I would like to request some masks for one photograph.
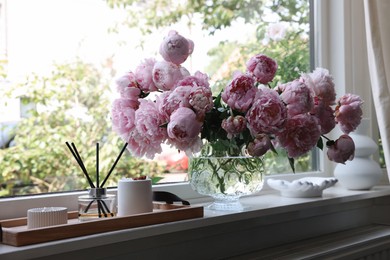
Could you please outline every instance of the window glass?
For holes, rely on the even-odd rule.
[[[214,1],[136,1],[114,0],[101,1],[89,0],[2,0],[1,4],[0,49],[1,53],[0,76],[1,83],[0,92],[0,196],[9,196],[86,189],[88,183],[64,142],[74,142],[88,170],[95,182],[95,171],[96,141],[100,144],[99,156],[101,179],[106,175],[123,147],[123,142],[111,129],[110,108],[116,93],[113,81],[117,76],[129,70],[134,70],[143,59],[151,57],[159,58],[158,45],[171,28],[195,42],[194,54],[183,64],[192,74],[197,70],[208,73],[215,95],[227,84],[235,70],[243,70],[247,60],[254,54],[263,53],[277,60],[279,67],[277,76],[272,85],[289,81],[310,70],[309,25],[309,1],[276,0],[224,1],[222,5]],[[152,160],[135,158],[126,151],[105,186],[115,186],[119,178],[147,175],[156,183],[185,181],[188,159],[185,155],[166,146],[162,155]],[[285,155],[268,153],[265,158],[267,173],[283,173],[292,171]],[[315,171],[314,153],[296,160],[296,171]]]

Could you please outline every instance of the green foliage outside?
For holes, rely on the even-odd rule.
[[[15,146],[0,150],[0,181],[3,185],[1,195],[14,195],[86,189],[89,185],[81,170],[65,144],[65,142],[74,142],[83,160],[89,174],[95,183],[96,177],[96,142],[100,143],[99,158],[100,180],[102,181],[119,154],[124,144],[111,129],[111,122],[109,117],[110,105],[110,90],[107,77],[104,78],[101,71],[89,64],[77,60],[71,63],[56,65],[49,76],[43,76],[33,75],[20,85],[15,85],[5,93],[15,97],[15,93],[23,93],[21,97],[26,103],[33,104],[35,108],[29,110],[29,115],[21,120],[15,131]],[[158,180],[158,176],[162,174],[162,167],[154,163],[146,163],[142,160],[133,158],[125,152],[105,186],[115,186],[119,178],[126,177],[135,177],[146,174]]]
[[[62,191],[87,188],[88,184],[75,160],[65,145],[66,141],[75,143],[91,176],[95,180],[95,142],[101,143],[100,156],[100,171],[102,180],[123,147],[123,143],[112,130],[109,115],[110,103],[110,91],[109,84],[114,74],[107,68],[98,68],[77,59],[73,62],[55,65],[50,75],[32,75],[21,84],[14,85],[3,94],[22,98],[27,104],[33,104],[35,108],[29,111],[29,116],[22,119],[15,131],[15,146],[0,150],[0,196],[47,192]],[[230,0],[226,1],[208,0],[194,0],[182,1],[164,0],[146,1],[124,0],[105,0],[110,7],[125,9],[129,16],[119,25],[131,28],[137,28],[146,34],[178,22],[185,22],[189,28],[200,19],[203,28],[211,35],[223,28],[229,27],[237,20],[243,20],[247,23],[258,25],[251,40],[245,44],[229,41],[220,43],[218,47],[210,50],[208,54],[214,59],[205,69],[215,83],[213,91],[217,93],[224,87],[235,70],[244,70],[245,62],[255,53],[264,53],[274,58],[279,64],[278,76],[273,83],[286,82],[298,77],[300,73],[309,71],[309,57],[308,38],[302,38],[302,33],[308,25],[308,1],[278,0]],[[152,176],[157,183],[164,171],[163,167],[155,162],[146,162],[132,157],[126,152],[121,159],[106,186],[115,186],[119,178],[143,175]],[[269,40],[268,44],[263,44],[269,23],[262,20],[264,16],[269,10],[278,13],[281,21],[287,21],[295,26],[281,41]],[[284,172],[291,170],[284,156],[277,157],[271,152],[265,160],[267,173]],[[309,156],[295,161],[297,171],[310,169]],[[220,72],[222,65],[228,65],[228,70]],[[121,33],[118,28],[113,27],[113,33]]]

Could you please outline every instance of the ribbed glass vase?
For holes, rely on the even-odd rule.
[[[263,162],[261,158],[242,155],[232,156],[228,155],[220,156],[215,156],[211,154],[195,156],[190,159],[189,170],[189,178],[191,186],[194,190],[200,194],[210,196],[214,198],[214,202],[208,206],[209,209],[218,210],[241,211],[244,209],[239,200],[240,197],[256,193],[262,189],[264,174]]]

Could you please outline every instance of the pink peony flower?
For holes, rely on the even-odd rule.
[[[145,59],[144,62],[138,65],[135,71],[135,78],[139,85],[139,88],[146,93],[147,93],[158,90],[153,80],[153,69],[156,62],[156,60],[152,58],[148,59]]]
[[[252,135],[255,136],[262,133],[269,134],[275,134],[281,131],[283,131],[286,119],[287,119],[287,111],[286,107],[283,103],[276,91],[265,87],[261,87],[257,92],[252,106],[248,111],[245,117],[246,117],[248,123],[248,127],[250,130]]]
[[[163,42],[161,43],[159,52],[166,61],[179,65],[184,62],[193,51],[194,47],[193,41],[189,40],[178,34],[178,32],[173,30],[168,33],[168,36],[164,38]]]
[[[117,90],[122,98],[125,98],[134,100],[138,100],[139,96],[141,92],[140,90],[134,74],[133,72],[129,72],[124,75],[120,76],[122,77],[117,78],[115,82],[117,87]]]
[[[342,96],[337,103],[335,114],[336,116],[336,122],[339,123],[341,129],[343,133],[348,134],[356,129],[360,123],[362,118],[362,112],[361,105],[363,104],[363,100],[359,96],[352,94],[347,94]]]
[[[146,136],[151,140],[160,142],[166,137],[164,128],[160,127],[164,122],[161,118],[156,103],[150,100],[141,99],[139,108],[136,112],[135,117],[136,115],[136,127],[138,131],[142,133]]]
[[[170,120],[167,127],[167,131],[170,143],[173,144],[180,150],[186,151],[186,153],[190,152],[190,153],[199,151],[200,145],[200,132],[203,124],[196,120],[196,114],[191,109],[184,107],[180,107],[171,115]]]
[[[181,80],[175,85],[178,86],[191,86],[195,87],[198,86],[209,87],[209,81],[208,83],[209,78],[208,78],[207,74],[202,73],[198,71],[193,75],[195,76],[187,76]]]
[[[322,133],[320,134],[326,134],[330,132],[335,127],[336,123],[334,114],[334,110],[330,106],[326,105],[322,102],[317,99],[316,100],[315,105],[310,113],[318,119],[319,124],[321,128],[320,132]]]
[[[160,153],[162,151],[161,144],[166,140],[167,136],[166,129],[160,126],[165,123],[162,116],[160,115],[155,102],[145,99],[141,99],[139,109],[135,113],[135,129],[131,132],[130,136],[127,140],[129,144],[129,147],[133,154],[140,157],[145,156],[152,159],[156,153]]]
[[[293,117],[288,118],[287,122],[285,126],[284,131],[278,133],[277,138],[280,146],[286,149],[287,153],[290,158],[295,158],[305,154],[313,148],[317,143],[320,137],[320,128],[318,122],[315,117],[308,114],[300,114]]]
[[[113,127],[113,130],[121,136],[125,137],[134,129],[135,125],[135,111],[138,107],[138,101],[136,105],[132,100],[120,98],[120,99],[115,99],[112,106],[111,115]]]
[[[353,139],[349,136],[345,134],[341,136],[335,141],[328,141],[327,144],[328,149],[327,153],[329,160],[333,161],[337,163],[341,163],[346,164],[344,163],[348,160],[353,160],[354,156],[355,149],[355,145]]]
[[[330,75],[328,70],[321,68],[316,68],[313,72],[307,75],[303,75],[300,80],[303,82],[306,82],[307,85],[311,86],[316,96],[326,105],[332,105],[335,103],[336,97],[335,89],[333,79],[334,78]]]
[[[313,99],[311,91],[308,86],[304,83],[297,80],[294,80],[286,85],[281,95],[281,99],[287,104],[288,116],[292,116],[309,112],[313,107]]]
[[[221,127],[228,133],[227,136],[230,139],[234,137],[236,135],[240,133],[246,129],[246,118],[240,115],[236,115],[238,116],[230,116],[226,119],[223,120],[222,123]]]
[[[196,114],[198,118],[198,120],[203,121],[206,113],[210,111],[213,107],[213,101],[212,92],[210,88],[208,87],[194,87],[196,88],[192,88],[189,97],[189,103]]]
[[[249,155],[259,157],[265,154],[271,147],[271,141],[268,135],[262,134],[260,134],[256,136],[257,137],[253,140],[254,141],[249,143],[247,148]]]
[[[201,86],[207,87],[211,86],[209,84],[209,76],[205,73],[199,72],[201,71],[196,71],[194,75],[198,80],[198,85]]]
[[[259,54],[249,59],[251,60],[249,60],[246,64],[247,68],[247,72],[255,77],[258,82],[263,84],[267,84],[272,81],[276,73],[278,66],[275,60],[274,60],[263,54]]]
[[[224,90],[222,94],[222,98],[224,102],[228,104],[232,109],[237,110],[242,112],[246,112],[250,107],[252,105],[253,99],[256,93],[257,89],[254,85],[254,79],[250,75],[246,74],[242,74],[236,76],[228,85]]]
[[[192,87],[188,86],[180,86],[169,92],[164,92],[160,103],[158,107],[160,112],[165,118],[169,119],[172,113],[176,111],[179,107],[186,107],[190,108],[191,106],[189,102],[189,97],[191,93],[192,89]]]
[[[127,148],[133,156],[142,157],[146,156],[144,157],[151,159],[153,159],[155,155],[161,153],[162,151],[161,143],[154,142],[150,142],[150,140],[142,133],[141,133],[136,129],[134,129],[130,134],[129,136],[124,138],[124,139],[128,144]]]
[[[153,81],[158,89],[165,91],[167,91],[173,89],[176,83],[185,77],[190,75],[188,71],[184,68],[169,62],[165,61],[159,61],[161,62],[156,62],[153,69]]]

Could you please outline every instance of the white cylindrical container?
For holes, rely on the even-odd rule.
[[[124,178],[119,181],[118,186],[118,192],[117,196],[118,200],[118,216],[124,216],[143,213],[152,212],[153,208],[152,183],[150,179],[136,180],[129,178]]]
[[[45,207],[41,208],[33,208],[28,210],[27,213],[27,227],[28,229],[37,228],[56,225],[65,224],[67,224],[68,217],[67,214],[67,208],[63,207]]]

